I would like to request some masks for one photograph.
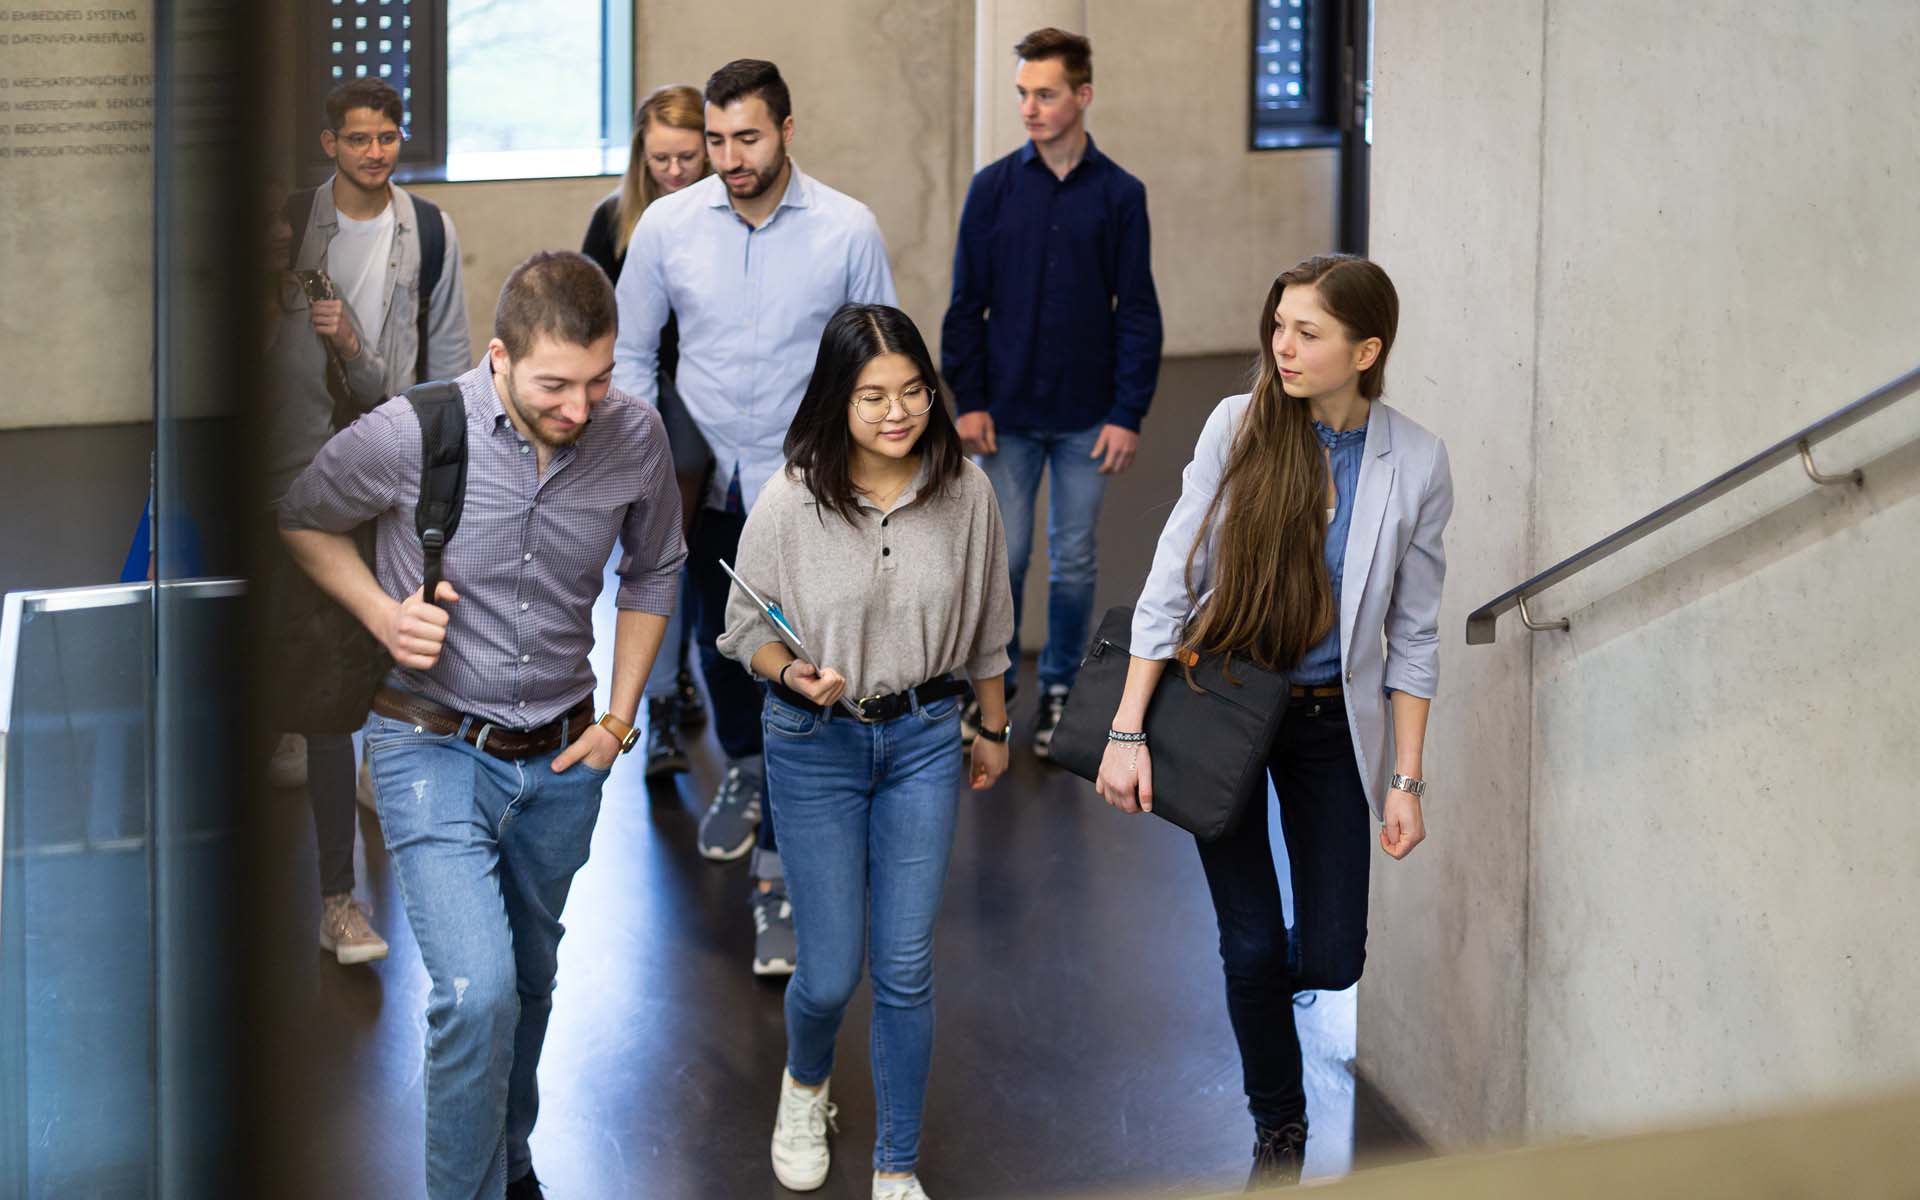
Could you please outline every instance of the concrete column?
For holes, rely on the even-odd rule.
[[[1026,137],[1013,100],[1012,79],[1015,62],[1011,48],[1027,33],[1050,25],[1085,35],[1089,25],[1087,0],[976,0],[974,113],[974,165],[976,170],[1017,147]]]

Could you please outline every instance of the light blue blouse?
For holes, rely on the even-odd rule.
[[[1315,420],[1312,427],[1322,446],[1327,448],[1336,502],[1326,535],[1325,560],[1330,575],[1336,620],[1321,641],[1311,648],[1289,677],[1295,685],[1322,686],[1336,682],[1341,676],[1339,611],[1346,548],[1367,433],[1366,425],[1339,433]]]

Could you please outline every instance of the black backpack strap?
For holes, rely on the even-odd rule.
[[[423,547],[423,595],[432,603],[442,576],[441,566],[444,549],[458,528],[463,509],[467,459],[467,429],[463,395],[456,383],[432,381],[415,385],[404,393],[420,421],[423,449],[419,496],[416,508],[416,527]]]
[[[292,236],[286,269],[292,270],[297,267],[311,217],[316,188],[306,188],[294,191],[287,196],[283,212],[286,220],[292,231]]]
[[[421,256],[418,296],[416,379],[425,379],[428,374],[428,336],[432,295],[442,276],[447,246],[444,218],[437,205],[409,192],[414,206]]]

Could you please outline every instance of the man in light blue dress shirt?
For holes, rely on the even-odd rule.
[[[787,153],[794,131],[789,92],[775,64],[743,58],[717,70],[706,85],[706,139],[713,175],[649,205],[635,229],[617,289],[620,318],[614,386],[655,403],[660,331],[670,311],[679,319],[680,357],[676,382],[686,408],[715,454],[713,482],[690,536],[689,568],[695,599],[692,623],[728,771],[700,824],[700,849],[709,859],[730,860],[754,851],[755,974],[791,974],[794,958],[792,923],[770,815],[765,815],[759,687],[742,667],[718,654],[730,582],[718,564],[733,559],[745,518],[766,482],[783,464],[784,437],[812,371],[825,322],[844,303],[898,304],[882,235],[868,207],[804,174]]]

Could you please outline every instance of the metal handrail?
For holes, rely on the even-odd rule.
[[[1570,619],[1536,619],[1527,603],[1543,591],[1674,522],[1774,466],[1797,456],[1809,477],[1818,485],[1861,485],[1865,477],[1859,469],[1836,475],[1821,474],[1812,460],[1812,445],[1920,390],[1920,366],[1742,462],[1704,484],[1529,579],[1470,613],[1467,619],[1466,639],[1469,644],[1493,644],[1498,616],[1516,608],[1529,631],[1569,630]]]

